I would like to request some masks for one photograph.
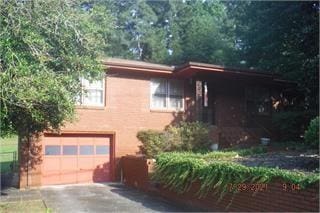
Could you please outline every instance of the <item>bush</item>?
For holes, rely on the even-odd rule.
[[[142,131],[138,132],[137,137],[143,144],[140,148],[142,153],[149,157],[154,157],[162,152],[171,151],[193,151],[208,150],[211,143],[209,135],[209,127],[205,124],[198,122],[182,122],[176,126],[169,126],[162,132],[151,130]]]
[[[181,122],[177,127],[171,126],[168,127],[165,131],[169,137],[168,138],[169,141],[173,144],[176,149],[174,150],[192,151],[196,151],[209,149],[209,147],[211,143],[209,133],[209,129],[208,125],[205,124],[200,122]]]
[[[272,121],[273,127],[278,137],[278,140],[285,141],[296,141],[300,139],[300,135],[302,135],[304,131],[304,129],[307,124],[307,120],[308,115],[304,112],[290,111],[286,111],[288,112],[278,112],[273,114]]]
[[[310,122],[310,123],[307,130],[304,135],[305,143],[312,148],[318,148],[319,146],[319,116],[315,118]]]
[[[267,183],[273,180],[282,180],[282,181],[294,184],[299,184],[302,189],[319,181],[319,174],[307,174],[274,168],[258,167],[249,167],[228,161],[219,160],[215,157],[218,157],[217,152],[212,152],[213,160],[208,160],[208,155],[203,155],[191,153],[175,153],[163,153],[157,156],[156,163],[155,172],[152,177],[155,181],[160,182],[171,189],[181,193],[188,191],[193,182],[199,181],[200,187],[197,195],[206,196],[211,191],[215,191],[216,193],[220,193],[221,197],[225,194],[228,189],[228,184],[253,183]],[[234,155],[232,152],[223,154],[220,152],[220,157],[226,157]]]
[[[144,145],[140,146],[140,148],[141,152],[150,158],[155,156],[166,149],[166,143],[165,145],[164,135],[162,132],[153,130],[145,130],[147,131],[142,131],[138,132],[137,137],[142,143]]]

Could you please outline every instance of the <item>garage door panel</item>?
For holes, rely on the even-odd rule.
[[[59,173],[60,169],[60,158],[54,157],[45,157],[45,162],[44,162],[46,166],[44,166],[42,172],[47,172],[58,171]]]
[[[45,137],[45,144],[48,145],[57,145],[58,144],[59,146],[60,142],[60,137]]]
[[[107,137],[95,137],[92,135],[89,137],[78,135],[80,136],[73,136],[71,137],[66,136],[56,137],[44,137],[43,146],[52,146],[47,149],[48,156],[44,150],[42,169],[42,184],[46,185],[74,183],[93,182],[101,182],[110,181],[110,139]]]
[[[78,137],[78,140],[79,144],[93,144],[94,138],[92,137]]]
[[[78,166],[80,170],[83,169],[92,169],[92,171],[95,167],[94,162],[94,158],[90,156],[91,157],[79,157],[78,160]]]
[[[100,157],[95,157],[94,160],[94,164],[97,166],[104,166],[102,165],[107,164],[110,162],[105,159],[109,157],[107,156],[98,156]]]
[[[78,137],[61,137],[61,144],[70,145],[77,145],[78,141]]]
[[[94,143],[97,145],[105,145],[110,143],[110,138],[106,138],[99,137],[95,138],[94,139]]]
[[[78,171],[78,181],[79,183],[84,182],[93,182],[93,178],[94,170],[89,169],[91,170],[80,169],[80,171]]]
[[[61,158],[62,163],[60,169],[63,171],[77,171],[78,161],[77,157],[62,157],[62,160]]]

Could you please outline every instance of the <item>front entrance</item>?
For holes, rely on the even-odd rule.
[[[111,167],[110,163],[111,151],[111,136],[87,134],[88,135],[80,134],[64,134],[59,136],[53,135],[45,135],[43,141],[43,151],[42,174],[42,185],[66,184],[73,183],[105,182],[110,181],[111,179]]]

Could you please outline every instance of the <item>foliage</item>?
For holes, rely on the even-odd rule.
[[[107,6],[111,14],[115,17],[116,27],[110,37],[111,42],[107,50],[108,54],[114,57],[121,57],[125,58],[138,59],[151,62],[173,64],[182,63],[188,60],[226,64],[234,60],[234,54],[232,54],[234,47],[233,21],[227,19],[226,9],[223,3],[218,1],[207,1],[203,2],[195,1],[164,1],[142,0],[137,1],[119,0],[109,0],[105,1],[101,0],[95,0]]]
[[[151,158],[162,152],[167,148],[165,142],[163,133],[159,131],[151,130],[148,130],[144,131],[139,131],[137,135],[137,138],[141,141],[143,145],[141,147],[140,145],[141,152],[147,156],[149,158]]]
[[[223,2],[219,1],[206,1],[202,2],[198,1],[186,1],[185,3],[177,1],[170,2],[170,11],[166,12],[168,23],[168,34],[172,36],[169,39],[168,46],[173,52],[170,58],[169,56],[166,62],[177,63],[182,63],[188,61],[194,61],[212,63],[224,65],[232,65],[237,59],[235,56],[235,41],[234,24],[233,20],[228,18],[226,8]]]
[[[222,196],[226,193],[228,184],[251,183],[267,183],[273,180],[278,179],[289,183],[298,184],[303,188],[304,188],[314,183],[319,181],[319,174],[307,175],[303,173],[295,172],[273,168],[255,167],[249,167],[227,161],[220,160],[208,161],[198,155],[182,153],[162,153],[156,157],[156,168],[152,178],[157,181],[158,181],[171,189],[181,193],[188,191],[193,183],[197,181],[201,184],[198,193],[201,196],[206,196],[209,192],[218,193]]]
[[[88,10],[82,8],[81,2],[76,2],[65,0],[49,0],[21,1],[9,0],[0,2],[0,81],[1,85],[0,96],[0,106],[1,136],[14,132],[21,134],[30,134],[42,131],[46,129],[58,129],[65,122],[73,119],[76,97],[81,91],[79,81],[80,76],[90,79],[95,79],[102,76],[102,68],[97,59],[107,41],[104,35],[112,25],[112,18],[98,5]]]
[[[286,141],[294,140],[297,141],[303,133],[306,123],[307,118],[305,113],[304,112],[292,111],[288,111],[286,112],[281,112],[273,113],[272,118],[272,123],[275,131],[279,138],[279,140]]]
[[[254,147],[245,149],[226,149],[218,151],[212,151],[204,153],[194,152],[171,152],[173,156],[175,154],[185,158],[193,158],[202,159],[208,162],[210,161],[220,159],[218,160],[224,159],[226,160],[232,158],[240,156],[244,156],[262,154],[267,152],[266,148],[262,146],[256,146],[258,147]]]
[[[140,148],[142,153],[149,157],[154,157],[158,154],[162,152],[171,151],[193,151],[208,150],[210,144],[211,144],[209,136],[209,129],[207,125],[200,122],[182,122],[176,126],[169,126],[162,132],[151,130],[142,131],[138,132],[137,137],[143,144]]]
[[[208,149],[211,143],[212,143],[209,136],[209,127],[207,124],[200,122],[196,121],[198,122],[180,122],[179,125],[175,126],[171,126],[167,127],[165,131],[168,139],[170,143],[175,145],[174,146],[175,150],[194,151],[196,151],[204,149]]]
[[[298,83],[299,90],[304,94],[304,109],[313,109],[318,110],[319,90],[318,78],[319,62],[319,41],[318,37],[319,31],[319,1],[300,1],[290,2],[284,1],[280,2],[276,1],[231,1],[226,3],[228,10],[229,18],[235,21],[238,51],[245,67],[265,70],[281,75],[286,79],[294,81]]]
[[[304,137],[306,144],[313,148],[319,148],[319,116],[318,116],[312,120],[311,121],[309,125],[307,130],[306,131]]]

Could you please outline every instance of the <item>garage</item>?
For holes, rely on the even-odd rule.
[[[112,179],[113,157],[114,149],[113,136],[108,134],[74,134],[64,134],[60,135],[48,134],[44,135],[42,146],[43,158],[41,171],[42,175],[41,180],[43,185],[67,184],[74,183],[106,182],[113,180]]]

